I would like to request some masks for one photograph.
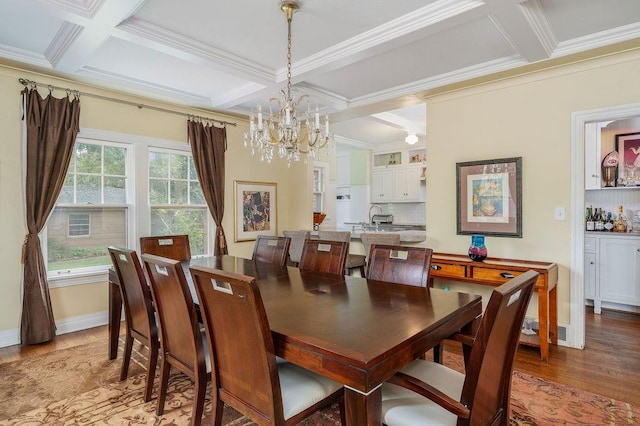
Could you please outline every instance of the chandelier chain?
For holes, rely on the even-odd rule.
[[[262,106],[258,103],[257,110],[257,120],[252,112],[249,131],[244,134],[244,146],[250,149],[252,155],[258,154],[261,160],[270,163],[277,152],[278,157],[286,159],[288,166],[303,159],[306,164],[307,158],[316,159],[320,150],[327,147],[333,140],[333,135],[330,131],[328,114],[325,114],[324,124],[320,119],[319,108],[315,105],[315,114],[311,108],[311,98],[305,94],[297,96],[292,88],[292,21],[293,13],[300,8],[297,0],[281,0],[280,9],[285,13],[287,22],[287,80],[286,87],[280,90],[280,99],[272,97],[269,101],[269,114],[263,116]]]

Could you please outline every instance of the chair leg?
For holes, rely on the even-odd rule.
[[[160,416],[163,414],[168,384],[169,375],[171,367],[166,358],[166,354],[163,354],[162,359],[160,384],[158,394],[156,411],[156,415]]]
[[[365,268],[364,266],[360,266],[359,268],[361,277],[365,278]]]
[[[195,385],[194,400],[194,404],[191,421],[191,426],[200,426],[204,409],[205,398],[207,382],[206,377],[201,377],[196,374]]]
[[[345,403],[345,399],[344,392],[338,399],[339,410],[340,414],[341,421],[341,425],[346,425],[346,414]]]
[[[121,368],[120,381],[127,379],[128,375],[128,371],[130,363],[131,354],[132,352],[133,338],[130,333],[129,329],[127,329],[125,339],[125,345],[124,349],[122,366]]]
[[[443,345],[440,343],[433,347],[433,358],[434,362],[441,364],[443,363]]]
[[[213,389],[216,386],[213,384],[212,388],[212,415],[213,421],[214,426],[222,426],[222,421],[224,410],[224,403],[219,399],[219,395],[217,394],[216,389]],[[343,420],[342,424],[346,424]]]
[[[158,342],[154,343],[152,342],[149,346],[149,357],[147,365],[147,375],[145,389],[144,401],[147,402],[151,400],[152,393],[153,389],[153,385],[155,377],[158,358],[158,351],[159,353]]]

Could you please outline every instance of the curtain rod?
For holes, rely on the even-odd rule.
[[[51,93],[54,89],[67,91],[67,94],[75,94],[77,97],[81,95],[95,98],[124,104],[136,107],[140,109],[146,108],[152,110],[180,115],[200,120],[219,123],[226,126],[226,125],[237,126],[237,123],[205,117],[184,113],[169,109],[147,105],[121,99],[83,92],[71,89],[38,82],[22,78],[18,78],[19,82],[26,87],[28,86],[35,87],[39,86],[48,88]]]

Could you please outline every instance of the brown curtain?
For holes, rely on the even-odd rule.
[[[39,234],[44,227],[62,189],[73,151],[73,147],[79,128],[79,119],[80,103],[78,97],[58,99],[54,98],[51,93],[43,99],[35,88],[27,88],[22,92],[24,112],[23,118],[26,123],[26,176],[25,189],[27,234],[24,241],[22,254],[23,268],[23,305],[21,323],[21,344],[33,344],[51,341],[55,336],[55,324],[52,311],[45,265],[41,249]]]
[[[214,255],[228,254],[226,239],[222,223],[224,212],[225,172],[226,128],[220,128],[190,119],[188,123],[188,137],[198,178],[202,188],[204,196],[216,226],[216,236],[214,246]]]

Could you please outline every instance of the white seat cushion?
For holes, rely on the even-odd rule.
[[[284,418],[286,420],[327,397],[331,394],[342,388],[342,385],[332,380],[290,363],[277,363],[282,394]]]
[[[382,387],[382,415],[383,423],[390,426],[417,426],[456,425],[457,416],[444,409],[430,400],[414,392],[385,382]],[[421,360],[415,360],[401,371],[419,379],[438,389],[457,401],[460,400],[465,375],[437,363]]]

